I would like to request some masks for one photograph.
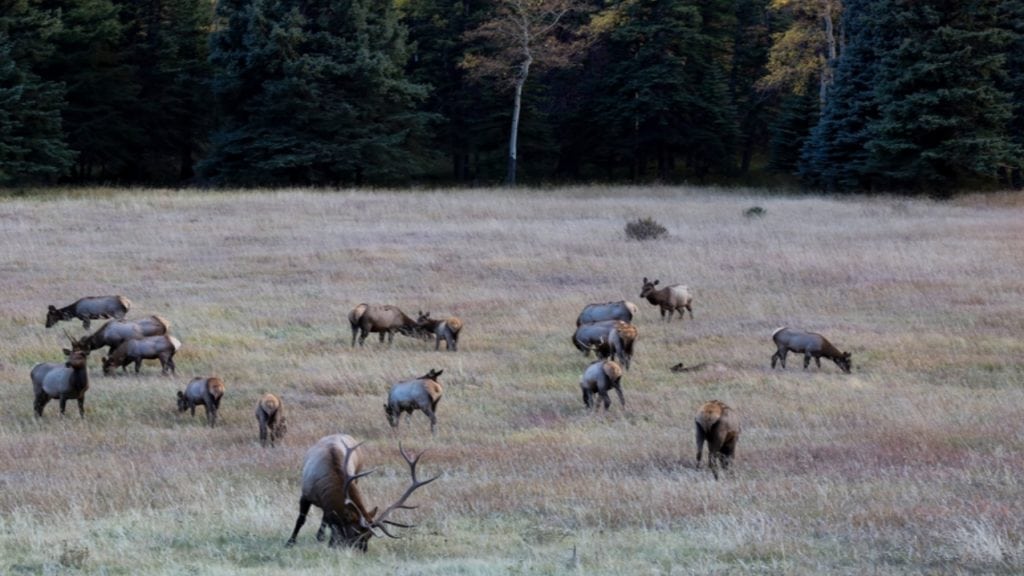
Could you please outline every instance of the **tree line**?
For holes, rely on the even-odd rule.
[[[792,182],[827,191],[897,191],[940,194],[973,187],[1020,186],[1024,154],[1024,0],[322,0],[0,0],[0,186],[76,183],[219,186],[474,184],[529,182]]]

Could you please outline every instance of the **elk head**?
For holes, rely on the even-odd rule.
[[[399,451],[411,469],[411,483],[400,497],[382,512],[377,515],[377,507],[370,511],[366,511],[359,496],[353,493],[355,480],[373,473],[371,470],[346,477],[342,489],[344,497],[344,507],[325,514],[324,520],[332,529],[332,536],[329,545],[333,546],[341,544],[366,552],[370,538],[382,534],[392,538],[399,538],[388,530],[388,526],[407,528],[414,526],[392,521],[388,519],[392,512],[399,509],[413,509],[417,507],[404,504],[414,491],[436,480],[437,476],[421,481],[416,478],[416,467],[423,451],[413,457],[404,450],[399,443]],[[350,455],[363,443],[359,443],[346,451],[342,470],[348,470]]]
[[[646,298],[648,294],[654,291],[656,286],[658,285],[660,281],[656,279],[650,282],[647,277],[644,277],[642,289],[640,295],[641,298]]]

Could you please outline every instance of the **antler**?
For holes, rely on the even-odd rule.
[[[362,477],[372,474],[376,470],[370,470],[352,475],[348,475],[348,467],[351,456],[357,448],[361,446],[364,442],[359,442],[350,448],[342,439],[341,443],[346,447],[346,453],[342,464],[342,468],[345,475],[345,480],[342,488],[342,492],[346,500],[350,499],[349,491],[351,486],[354,481]],[[365,514],[364,509],[359,512]]]
[[[415,509],[417,506],[409,506],[404,503],[412,493],[419,488],[428,484],[437,479],[439,475],[423,481],[418,480],[416,476],[416,467],[419,460],[425,451],[418,454],[413,458],[402,448],[401,443],[399,443],[400,452],[410,467],[412,483],[398,500],[378,515],[372,522],[372,527],[378,528],[386,535],[392,538],[399,538],[387,530],[386,525],[408,528],[413,526],[408,524],[403,524],[387,520],[388,515],[393,511],[397,509]]]
[[[73,350],[79,349],[81,345],[80,342],[71,336],[66,329],[63,329],[64,334],[69,340],[71,344]]]

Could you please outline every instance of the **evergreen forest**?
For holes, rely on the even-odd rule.
[[[966,189],[1021,188],[1024,163],[1024,0],[244,0],[0,0],[0,188],[92,184],[146,186],[260,187],[287,186],[389,186],[644,182],[792,186],[835,193],[872,192],[943,195]]]

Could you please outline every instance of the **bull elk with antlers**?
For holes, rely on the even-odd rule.
[[[306,454],[302,474],[302,491],[299,504],[300,510],[293,532],[286,545],[293,546],[309,511],[310,506],[315,505],[323,511],[323,518],[316,540],[323,541],[326,527],[331,529],[330,546],[341,544],[366,552],[370,538],[381,534],[397,539],[386,526],[412,527],[389,520],[390,514],[396,510],[416,508],[405,504],[414,491],[436,480],[438,476],[421,481],[416,478],[416,467],[423,452],[412,457],[399,445],[400,452],[410,468],[412,482],[398,500],[377,515],[377,508],[368,511],[356,482],[361,478],[370,474],[373,470],[363,472],[364,462],[362,453],[357,450],[363,443],[357,443],[350,435],[337,434],[323,437]]]

